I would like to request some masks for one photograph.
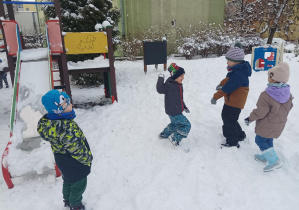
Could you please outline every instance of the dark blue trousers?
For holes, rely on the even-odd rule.
[[[246,135],[244,131],[242,129],[238,122],[239,116],[241,112],[241,109],[239,108],[229,106],[225,104],[224,105],[222,110],[222,114],[221,114],[223,122],[222,131],[223,129],[223,135],[226,139],[227,143],[232,146],[236,146],[237,145],[239,140],[243,139]]]

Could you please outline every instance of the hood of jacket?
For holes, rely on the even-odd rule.
[[[228,67],[228,70],[233,71],[238,71],[243,74],[247,77],[251,76],[252,72],[251,66],[248,61],[244,61],[244,62],[238,64],[231,67]]]
[[[267,87],[266,90],[267,94],[276,101],[280,103],[285,103],[289,100],[290,96],[290,86],[288,85],[285,87],[274,87],[276,86]]]

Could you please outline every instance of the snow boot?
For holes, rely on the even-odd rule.
[[[267,162],[266,158],[262,155],[258,154],[257,153],[254,157],[257,162],[266,163],[267,163]]]
[[[243,135],[238,136],[238,141],[244,141],[246,137],[246,136],[245,132]]]
[[[270,164],[266,166],[263,170],[265,172],[273,171],[273,170],[283,167],[283,164],[279,159],[273,147],[272,147],[268,149],[264,151],[263,150],[263,155],[265,158],[269,163]]]
[[[64,204],[64,207],[70,207],[70,205],[69,201],[65,200],[63,200]]]
[[[158,137],[161,139],[167,139],[168,137],[162,132],[161,132]]]
[[[174,134],[171,134],[168,138],[173,145],[175,146],[179,146],[179,141],[175,139]]]
[[[81,203],[80,205],[73,207],[75,206],[70,207],[70,210],[85,210],[85,206]]]
[[[231,145],[227,143],[223,144],[221,144],[221,150],[223,147],[227,147],[227,148],[231,147],[235,147],[239,148],[241,146],[239,144],[235,145]]]

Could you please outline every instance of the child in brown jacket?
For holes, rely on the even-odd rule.
[[[255,154],[255,160],[264,163],[270,163],[262,170],[265,172],[271,171],[275,169],[280,168],[284,165],[282,163],[279,159],[273,147],[273,138],[278,138],[281,134],[285,126],[289,112],[293,106],[292,102],[293,98],[290,92],[290,87],[287,83],[289,78],[290,72],[288,63],[283,62],[268,71],[268,86],[265,91],[262,92],[258,100],[257,104],[257,108],[252,111],[249,117],[245,119],[245,122],[248,126],[250,122],[256,121],[256,125],[255,130],[256,136],[255,141],[261,150],[262,154]]]
[[[221,114],[223,122],[222,131],[223,131],[223,135],[226,139],[226,143],[222,144],[221,148],[224,147],[240,147],[238,143],[239,141],[243,141],[246,137],[245,133],[238,122],[239,116],[241,112],[245,105],[247,98],[249,90],[249,81],[248,77],[251,76],[251,68],[250,64],[246,61],[244,59],[245,54],[243,49],[241,43],[236,43],[235,46],[229,49],[225,56],[227,60],[227,73],[226,78],[222,80],[216,88],[217,92],[213,96],[211,100],[211,104],[215,105],[217,100],[224,96],[225,102]]]

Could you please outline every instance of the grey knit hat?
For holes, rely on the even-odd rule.
[[[231,47],[228,52],[227,52],[225,56],[227,60],[229,60],[235,62],[240,62],[244,61],[245,54],[243,48],[242,50],[242,45],[241,43],[237,43],[233,46],[235,47]]]

